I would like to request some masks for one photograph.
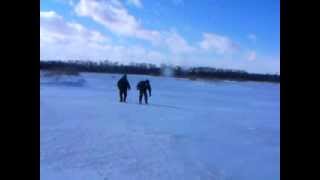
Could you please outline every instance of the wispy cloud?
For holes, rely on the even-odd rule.
[[[233,50],[233,43],[229,38],[216,35],[215,36],[211,33],[205,33],[200,47],[195,43],[190,43],[180,34],[174,30],[163,32],[161,32],[160,45],[158,46],[169,50],[169,54],[164,54],[152,49],[147,50],[145,47],[135,45],[131,46],[113,45],[111,39],[103,35],[99,32],[88,28],[74,21],[70,22],[66,21],[64,18],[53,11],[47,11],[43,12],[40,12],[40,35],[41,59],[89,59],[94,60],[109,59],[113,61],[117,61],[122,63],[135,62],[148,62],[157,64],[164,63],[169,63],[182,65],[191,64],[198,64],[191,59],[197,54],[204,55],[208,52],[200,49],[211,50],[220,53],[227,53]],[[210,64],[214,64],[217,62],[213,60],[211,61],[206,61]]]
[[[120,1],[116,0],[107,0],[103,1],[93,0],[80,0],[78,4],[75,7],[75,12],[80,16],[90,17],[91,19],[107,28],[112,32],[123,36],[136,38],[146,40],[150,42],[155,45],[165,46],[167,48],[173,53],[177,54],[194,52],[199,47],[191,45],[180,35],[176,32],[170,31],[163,31],[146,29],[142,25],[134,16],[130,14]],[[203,39],[200,43],[200,48],[208,51],[212,51],[218,54],[227,54],[232,52],[238,48],[236,44],[228,38],[228,37],[212,33],[203,33]],[[134,3],[133,1],[130,3]]]
[[[102,35],[100,32],[85,28],[83,25],[75,22],[67,22],[64,18],[53,11],[44,11],[40,13],[40,59],[79,59],[102,60],[107,59],[123,63],[136,62],[148,62],[157,64],[162,63],[166,56],[154,50],[147,50],[143,47],[139,46],[129,46],[113,45],[108,37]]]
[[[248,35],[248,39],[254,42],[256,42],[257,38],[255,34],[252,33]]]
[[[68,4],[70,6],[74,6],[75,4],[75,0],[55,0],[56,2],[65,3],[63,4]]]
[[[40,12],[40,43],[43,47],[46,43],[51,43],[56,42],[68,44],[69,43],[88,43],[93,42],[97,43],[109,40],[108,38],[97,31],[91,30],[86,28],[80,24],[73,22],[65,22],[62,16],[58,15],[55,11],[46,11],[44,12]]]
[[[141,2],[141,0],[127,0],[129,4],[136,6],[134,7],[142,8],[143,6]]]
[[[247,59],[250,61],[255,61],[257,58],[256,52],[254,51],[250,51],[247,56]]]
[[[121,63],[140,62],[156,64],[167,63],[184,66],[206,65],[223,68],[241,69],[245,69],[252,72],[271,72],[275,71],[279,72],[279,59],[273,58],[260,57],[258,62],[256,53],[253,49],[247,53],[245,59],[240,60],[226,59],[218,57],[214,58],[205,55],[207,51],[200,50],[203,49],[195,44],[190,43],[185,39],[177,31],[169,31],[161,35],[165,37],[162,44],[168,48],[171,53],[167,54],[151,49],[146,49],[145,47],[137,45],[119,45],[113,44],[113,41],[99,32],[85,27],[83,25],[73,21],[67,21],[60,15],[53,11],[40,12],[40,59],[57,59],[66,60],[70,59],[91,60],[99,61],[100,60],[107,60],[116,61]],[[204,57],[199,61],[194,61],[199,58],[198,54]],[[225,50],[221,50],[221,52],[229,52]],[[210,46],[210,49],[216,49]]]
[[[141,24],[133,15],[129,14],[120,1],[116,0],[107,0],[103,1],[93,0],[80,0],[78,4],[75,7],[75,12],[80,16],[90,17],[91,19],[100,24],[111,31],[117,34],[133,37],[149,41],[153,43],[157,43],[160,38],[160,33],[155,30],[151,30],[144,28]]]
[[[189,53],[194,52],[195,48],[190,45],[189,44],[183,37],[176,32],[174,31],[170,31],[172,32],[165,33],[165,40],[164,40],[166,45],[172,53],[178,54],[185,53]]]
[[[212,33],[203,33],[203,39],[199,44],[200,48],[201,48],[207,51],[212,51],[218,54],[224,54],[231,53],[239,49],[239,46],[229,38],[226,36],[216,34]]]

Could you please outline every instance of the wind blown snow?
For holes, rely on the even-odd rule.
[[[115,74],[104,74],[82,73],[77,78],[61,77],[58,81],[54,78],[40,77],[40,115],[41,119],[40,134],[40,174],[42,180],[62,180],[66,179],[87,180],[173,180],[181,179],[190,180],[200,179],[205,180],[274,180],[279,179],[280,150],[279,146],[280,136],[280,106],[279,84],[267,83],[220,81],[211,82],[199,81],[193,81],[168,77],[156,77],[136,75],[127,75],[132,88],[128,93],[128,103],[120,103],[116,84],[121,75]],[[138,93],[135,87],[138,81],[149,79],[153,90],[149,105],[138,105]]]

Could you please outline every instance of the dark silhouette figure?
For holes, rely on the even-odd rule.
[[[146,104],[148,104],[148,100],[147,91],[149,91],[149,96],[151,96],[151,87],[149,81],[150,80],[145,80],[147,81],[140,81],[137,85],[137,90],[139,90],[139,104],[143,103],[142,102],[142,97],[144,97],[145,103]]]
[[[117,85],[119,90],[120,102],[126,102],[127,94],[127,90],[130,90],[131,88],[129,83],[127,79],[127,75],[125,74],[124,74],[121,79],[117,82]]]

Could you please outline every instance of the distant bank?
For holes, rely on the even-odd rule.
[[[70,74],[76,74],[80,72],[112,73],[143,74],[147,75],[162,76],[169,76],[176,77],[194,79],[192,80],[198,79],[215,80],[219,79],[224,80],[249,81],[270,82],[280,83],[280,75],[276,74],[267,74],[249,73],[245,71],[239,70],[226,69],[222,69],[210,67],[195,67],[185,68],[178,66],[168,65],[162,64],[164,65],[157,66],[153,64],[143,63],[131,63],[127,65],[121,64],[114,62],[105,61],[101,62],[85,61],[74,60],[66,61],[55,60],[49,61],[40,60],[40,70],[49,70],[56,71],[61,73]]]

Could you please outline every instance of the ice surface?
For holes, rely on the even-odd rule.
[[[132,88],[128,93],[128,103],[119,103],[118,94],[116,84],[121,75],[109,74],[82,73],[79,77],[71,77],[63,76],[58,79],[47,77],[40,77],[40,106],[41,126],[40,151],[41,167],[40,171],[42,180],[62,180],[66,179],[85,180],[173,180],[181,179],[190,180],[200,179],[205,180],[274,180],[279,179],[280,139],[280,106],[279,84],[267,83],[220,81],[210,82],[171,78],[133,75],[127,75]],[[146,78],[150,80],[153,90],[149,105],[138,105],[138,93],[135,87],[137,82]]]

